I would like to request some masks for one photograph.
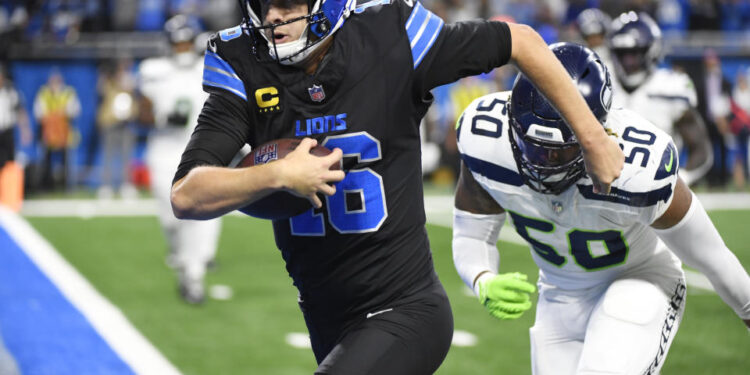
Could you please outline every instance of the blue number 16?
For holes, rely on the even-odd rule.
[[[331,226],[341,233],[364,233],[378,230],[387,216],[387,210],[382,177],[370,168],[348,170],[345,178],[336,185],[336,193],[326,199],[325,204]],[[373,162],[381,159],[382,155],[379,141],[364,131],[363,132],[327,137],[322,145],[330,149],[341,148],[345,157],[356,157],[358,162]],[[324,218],[322,213],[316,214],[313,209],[290,219],[291,234],[299,236],[325,236]],[[353,203],[354,207],[348,207],[348,201]]]

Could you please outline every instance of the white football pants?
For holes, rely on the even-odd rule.
[[[180,220],[175,217],[171,208],[170,195],[172,181],[178,166],[183,151],[188,141],[187,135],[183,129],[165,129],[153,131],[149,138],[146,151],[146,160],[150,173],[152,192],[157,201],[159,213],[159,219],[170,249],[174,255],[175,266],[191,279],[202,279],[206,271],[206,263],[215,257],[220,231],[220,218],[202,221],[194,220]]]
[[[534,375],[649,374],[658,374],[683,316],[686,292],[684,277],[674,279],[668,285],[658,286],[657,282],[647,280],[647,277],[617,279],[610,284],[584,290],[562,290],[539,282],[539,295],[535,325],[530,329],[532,369]]]

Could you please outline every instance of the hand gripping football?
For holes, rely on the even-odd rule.
[[[310,209],[312,205],[309,200],[285,191],[277,191],[238,210],[248,215],[261,219],[278,220],[286,219],[300,214]],[[297,147],[300,143],[301,139],[283,138],[267,142],[254,148],[251,153],[244,157],[237,167],[240,168],[269,163],[283,158]],[[311,149],[310,153],[317,156],[326,156],[332,152],[327,147],[317,146]],[[339,163],[334,163],[330,169],[335,170],[341,169]]]

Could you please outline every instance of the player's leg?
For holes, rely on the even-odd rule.
[[[652,282],[641,279],[621,279],[611,284],[595,308],[590,319],[577,374],[657,374],[664,362],[665,357],[679,326],[684,309],[685,285],[682,280],[676,280],[669,294]]]
[[[368,313],[368,317],[350,329],[320,364],[315,374],[363,374],[412,375],[431,374],[435,372],[445,358],[451,343],[453,330],[453,319],[449,303],[442,286],[438,284],[435,288],[421,293],[417,298],[408,302]]]
[[[214,258],[218,244],[221,222],[219,218],[205,221],[186,220],[177,222],[178,247],[176,250],[175,261],[179,279],[181,295],[189,302],[194,303],[202,302],[204,298],[204,279],[208,262]]]
[[[539,282],[539,296],[537,304],[535,323],[530,329],[531,360],[532,374],[537,375],[557,375],[576,374],[576,370],[581,353],[588,318],[597,300],[597,296],[601,294],[601,288],[597,288],[580,291],[564,292]]]

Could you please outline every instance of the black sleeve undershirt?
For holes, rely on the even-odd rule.
[[[251,131],[250,121],[244,105],[239,99],[228,97],[222,93],[211,93],[206,101],[198,118],[196,127],[193,132],[184,152],[173,180],[173,184],[184,177],[195,167],[204,165],[227,166],[236,154],[246,143],[250,141]]]

